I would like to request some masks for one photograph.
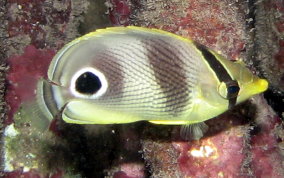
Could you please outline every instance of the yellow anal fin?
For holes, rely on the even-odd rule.
[[[187,121],[183,120],[150,120],[149,122],[154,124],[167,125],[180,125],[191,124]]]

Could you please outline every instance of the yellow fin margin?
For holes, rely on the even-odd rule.
[[[124,34],[128,31],[138,31],[150,33],[154,33],[155,32],[176,38],[190,43],[194,42],[192,40],[188,38],[182,37],[173,33],[165,31],[159,29],[142,27],[132,26],[129,26],[125,27],[110,27],[103,29],[97,29],[96,31],[92,32],[89,33],[72,41],[71,43],[73,44],[76,43],[81,40],[86,40],[90,38],[90,37],[101,36],[108,34]]]
[[[149,121],[150,123],[164,125],[184,125],[193,124],[193,122],[191,122],[183,120],[175,120],[177,121],[171,120],[153,120]]]

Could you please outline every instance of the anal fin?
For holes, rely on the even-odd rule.
[[[167,125],[182,125],[187,123],[187,121],[181,120],[149,120],[151,121],[147,121],[154,124]]]
[[[192,124],[182,125],[180,129],[180,135],[182,139],[187,140],[198,140],[203,137],[206,132],[207,132],[208,128],[208,126],[203,122],[199,122],[201,123],[196,123]]]

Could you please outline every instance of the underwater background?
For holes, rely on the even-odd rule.
[[[1,146],[0,176],[7,178],[22,177],[28,178],[95,177],[134,178],[151,177],[280,177],[284,177],[284,132],[283,128],[284,84],[284,0],[278,0],[1,0],[0,5],[0,74]],[[31,117],[25,109],[25,104],[35,97],[36,82],[42,77],[46,77],[47,69],[52,58],[63,45],[80,36],[97,29],[113,26],[126,26],[131,25],[163,29],[194,40],[222,53],[226,57],[232,60],[242,59],[253,72],[269,81],[271,87],[263,94],[257,96],[214,119],[205,122],[210,128],[203,139],[196,141],[184,141],[179,138],[179,127],[154,125],[143,122],[119,125],[77,125],[64,123],[58,117],[51,122],[48,131],[42,131],[40,122]]]

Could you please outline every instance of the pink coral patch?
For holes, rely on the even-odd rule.
[[[126,0],[112,0],[111,2],[113,6],[114,7],[111,7],[109,14],[110,21],[111,21],[113,25],[120,26],[120,25],[125,26],[129,25],[129,18],[131,11],[130,13],[130,8]]]
[[[253,136],[252,139],[252,168],[256,177],[270,177],[279,178],[283,176],[283,170],[278,169],[284,164],[282,162],[281,155],[279,155],[279,148],[276,146],[278,145],[276,135],[270,130],[274,130],[278,125],[281,121],[281,119],[277,117],[265,117],[266,121],[263,123],[259,125],[261,132],[257,136]]]
[[[186,176],[195,177],[214,177],[218,176],[222,177],[229,177],[236,176],[240,172],[241,166],[244,156],[241,151],[243,147],[243,138],[233,134],[229,135],[220,134],[213,137],[204,139],[198,141],[186,143],[185,142],[173,143],[173,145],[180,153],[178,160],[181,172]],[[233,144],[227,144],[229,143],[235,143]],[[231,133],[235,133],[234,131]],[[230,162],[230,164],[227,163]]]
[[[17,111],[21,103],[29,100],[33,98],[35,94],[36,83],[40,77],[46,77],[47,70],[50,62],[52,58],[55,54],[55,51],[50,49],[45,50],[41,50],[37,49],[32,45],[26,47],[23,54],[18,56],[13,56],[8,59],[8,61],[10,68],[7,77],[8,84],[8,88],[6,96],[6,100],[10,108],[8,116],[10,118],[4,122],[9,125],[12,121],[13,114]]]

